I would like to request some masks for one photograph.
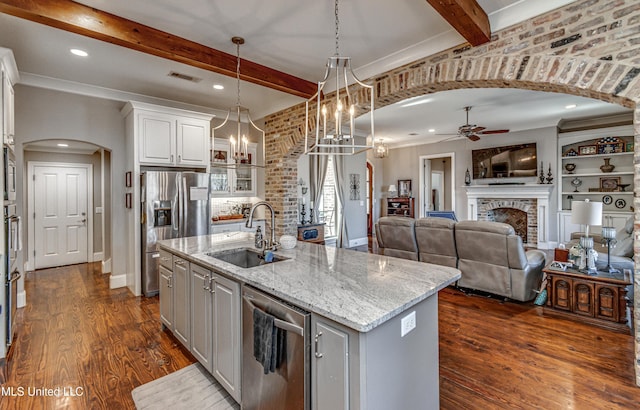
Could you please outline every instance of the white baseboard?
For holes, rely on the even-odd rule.
[[[540,242],[537,244],[537,248],[547,250],[556,248],[558,243],[556,242]]]
[[[105,261],[102,261],[102,273],[110,273],[111,271],[111,259],[109,259]]]
[[[102,261],[103,257],[103,252],[94,252],[92,262],[101,261]]]
[[[360,238],[354,239],[349,241],[349,245],[348,248],[351,248],[363,245],[367,245],[368,243],[368,238],[366,237],[362,237],[364,238]]]
[[[122,274],[123,275],[111,275],[110,278],[110,289],[114,289],[124,287],[126,287],[126,275]]]
[[[22,307],[26,306],[27,301],[26,298],[26,291],[23,290],[23,291],[17,293],[17,299],[16,304],[17,308],[22,308]]]

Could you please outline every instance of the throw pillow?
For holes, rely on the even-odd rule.
[[[611,249],[611,256],[618,256],[633,257],[633,239],[630,235],[622,240],[617,242],[616,247]]]

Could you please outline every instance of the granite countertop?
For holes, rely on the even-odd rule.
[[[165,240],[157,242],[160,247],[188,260],[205,266],[309,311],[319,314],[360,332],[367,332],[429,297],[460,278],[460,271],[454,268],[349,250],[298,241],[296,247],[290,250],[278,250],[274,254],[290,259],[251,268],[242,268],[206,255],[206,251],[219,251],[243,247],[254,248],[253,233],[239,232],[232,236],[221,234]]]

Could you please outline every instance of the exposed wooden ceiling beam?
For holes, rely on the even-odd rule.
[[[491,38],[491,31],[488,16],[475,0],[426,0],[430,5],[473,46],[477,46],[489,42]]]
[[[0,0],[0,12],[60,29],[153,55],[232,77],[236,77],[236,56],[191,41],[135,22],[130,20],[67,0]],[[308,99],[317,92],[317,84],[241,58],[241,79],[250,82]]]

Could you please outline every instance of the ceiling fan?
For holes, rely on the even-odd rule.
[[[459,137],[465,137],[472,141],[477,141],[480,139],[480,135],[496,134],[503,133],[507,133],[510,131],[507,129],[491,130],[486,130],[486,127],[477,126],[477,125],[469,123],[469,112],[472,107],[470,106],[465,106],[464,109],[466,112],[466,123],[458,128],[458,131],[454,138]]]

